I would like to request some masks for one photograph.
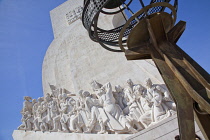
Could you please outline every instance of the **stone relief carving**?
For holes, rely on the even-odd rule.
[[[132,134],[151,126],[176,113],[176,106],[168,91],[164,86],[157,84],[153,84],[151,80],[148,78],[145,83],[145,87],[139,84],[134,84],[131,79],[127,79],[127,86],[124,88],[117,84],[114,91],[110,82],[103,85],[93,80],[90,84],[93,90],[92,93],[86,91],[80,90],[76,97],[72,97],[76,95],[69,92],[67,93],[65,89],[60,88],[50,85],[52,92],[51,94],[46,94],[46,97],[40,97],[36,100],[28,96],[24,96],[23,108],[21,112],[22,116],[22,124],[18,128],[19,130],[32,131],[42,131],[74,133],[97,133],[102,134],[106,133],[111,134],[115,133]]]
[[[77,7],[73,10],[69,12],[66,14],[66,18],[68,22],[69,25],[78,19],[81,18],[83,9],[84,8],[80,6],[78,7]]]

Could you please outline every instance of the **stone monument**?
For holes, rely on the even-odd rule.
[[[152,60],[130,61],[126,60],[123,54],[114,54],[101,48],[99,44],[94,42],[89,38],[88,33],[83,27],[81,19],[83,8],[83,0],[68,0],[50,12],[54,36],[54,39],[48,49],[44,58],[42,70],[43,91],[44,95],[36,100],[28,96],[24,98],[23,108],[21,112],[22,116],[22,124],[14,131],[13,136],[14,140],[41,139],[93,139],[114,139],[118,140],[125,139],[135,139],[135,137],[143,137],[149,133],[154,133],[153,128],[157,131],[160,135],[166,139],[170,138],[178,134],[176,119],[176,106],[155,65]],[[125,23],[125,21],[121,14],[109,16],[101,14],[98,26],[109,29],[116,27]],[[155,128],[159,128],[159,124],[168,124],[172,125],[171,130],[171,135],[164,130],[163,132]],[[154,139],[154,137],[148,137],[148,139]],[[197,128],[197,133],[201,132]]]
[[[119,85],[124,85],[126,80],[130,78],[136,83],[143,84],[145,79],[149,77],[153,82],[158,83],[163,83],[162,79],[157,70],[153,61],[149,60],[144,60],[136,62],[127,62],[123,54],[114,54],[101,48],[99,44],[94,42],[89,38],[88,33],[84,28],[82,24],[81,17],[83,5],[83,0],[73,1],[75,0],[68,0],[50,12],[52,24],[54,35],[54,39],[48,49],[44,58],[42,72],[43,90],[45,95],[51,92],[49,85],[53,85],[59,88],[64,88],[70,92],[75,93],[82,89],[89,91],[92,89],[89,84],[92,80],[96,80],[102,83],[105,83],[109,81],[114,85],[121,84]],[[100,25],[108,29],[121,24],[125,22],[124,18],[123,18],[121,13],[117,15],[113,16],[102,15]]]

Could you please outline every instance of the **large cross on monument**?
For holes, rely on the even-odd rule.
[[[210,75],[186,53],[181,48],[176,45],[176,43],[184,31],[185,30],[186,22],[180,21],[175,25],[176,20],[177,0],[175,0],[173,5],[171,5],[170,0],[151,0],[150,5],[145,6],[142,0],[138,0],[142,4],[142,9],[135,13],[129,7],[133,0],[84,0],[84,5],[85,3],[82,19],[84,27],[88,30],[90,38],[94,41],[99,42],[101,46],[110,51],[117,52],[124,52],[127,60],[131,60],[152,59],[155,63],[162,77],[176,102],[179,128],[181,140],[195,140],[195,134],[194,117],[202,132],[206,140],[210,140]],[[121,12],[123,15],[126,8],[132,15],[124,25],[110,30],[106,30],[102,29],[97,26],[100,13],[107,14],[115,14]]]

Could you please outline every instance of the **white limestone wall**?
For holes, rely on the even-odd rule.
[[[93,80],[97,80],[99,82],[103,84],[110,81],[113,86],[117,84],[124,86],[128,78],[131,78],[135,84],[144,84],[144,80],[149,77],[151,78],[154,83],[163,83],[162,79],[157,70],[154,64],[151,60],[131,61],[127,61],[123,53],[118,53],[110,52],[104,49],[97,43],[90,40],[89,36],[87,32],[83,26],[81,19],[79,19],[69,25],[66,18],[66,14],[70,11],[74,9],[79,6],[83,6],[83,0],[69,0],[54,9],[50,12],[52,23],[53,30],[54,34],[54,39],[48,49],[44,58],[43,65],[42,74],[43,88],[44,94],[52,92],[49,87],[49,83],[57,86],[58,87],[64,88],[73,93],[77,93],[79,89],[87,90],[91,92],[91,88],[89,83]],[[123,21],[115,22],[112,20],[120,20],[120,18],[109,16],[102,16],[99,25],[105,28],[112,28],[109,26],[116,26],[117,23],[122,24]],[[113,22],[115,25],[112,25]]]
[[[32,131],[28,131],[26,132],[22,130],[15,130],[13,133],[13,139],[16,140],[124,140],[131,135],[127,134],[91,134],[73,133],[67,133],[51,132],[53,133],[47,132],[43,132],[45,133],[38,131],[36,132]]]
[[[77,7],[82,6],[83,6],[83,0],[69,0],[65,2],[54,9],[50,11],[50,15],[52,24],[53,31],[55,39],[58,38],[62,38],[63,31],[64,33],[68,27],[69,28],[70,28],[67,21],[66,16],[67,12],[68,13]]]
[[[179,133],[178,123],[177,116],[175,115],[166,119],[165,119],[157,124],[150,127],[141,131],[126,138],[126,140],[174,140],[175,136],[180,134]],[[203,140],[205,140],[205,139],[196,122],[195,123],[195,131],[198,136]]]

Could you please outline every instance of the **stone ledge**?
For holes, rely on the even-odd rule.
[[[126,140],[173,140],[175,136],[179,134],[179,130],[178,125],[177,115],[172,116],[162,121],[157,124],[150,127],[141,131],[126,138]],[[199,128],[195,121],[195,130],[197,135],[203,139],[201,140],[205,140]]]
[[[51,132],[46,132],[44,133],[39,131],[39,132],[30,131],[26,131],[26,132],[22,130],[14,130],[13,135],[13,139],[16,140],[70,140],[68,139],[75,140],[114,140],[123,140],[132,135],[126,134],[91,134],[73,133],[69,133]]]

